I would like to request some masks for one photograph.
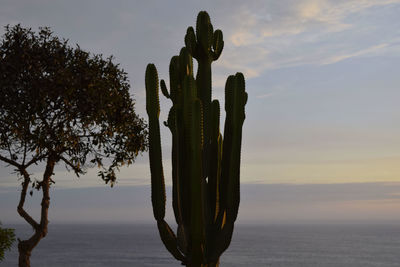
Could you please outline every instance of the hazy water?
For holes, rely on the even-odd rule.
[[[317,267],[332,266],[339,267],[393,266],[400,266],[400,226],[380,225],[275,225],[260,226],[238,225],[235,230],[234,238],[230,247],[223,255],[221,259],[221,266],[241,267],[246,266],[294,266]],[[169,254],[163,246],[159,238],[155,225],[51,225],[48,236],[42,240],[33,253],[31,261],[33,267],[38,266],[48,267],[81,266],[181,266]],[[17,266],[17,252],[15,247],[13,251],[7,253],[5,261],[1,262],[0,266]],[[31,231],[25,226],[16,226],[18,236],[25,236]]]

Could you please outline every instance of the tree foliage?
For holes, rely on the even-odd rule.
[[[89,163],[104,167],[103,158],[113,158],[110,166],[99,173],[105,181],[113,183],[115,179],[115,168],[125,163],[131,164],[139,152],[145,150],[146,140],[145,124],[134,112],[134,104],[129,95],[129,84],[126,73],[116,64],[112,63],[113,57],[103,59],[101,55],[92,55],[78,47],[74,48],[68,45],[67,40],[62,40],[52,34],[49,28],[41,28],[37,34],[18,25],[13,27],[8,26],[0,47],[0,158],[9,163],[14,162],[25,168],[44,160],[52,153],[78,175],[83,173]]]

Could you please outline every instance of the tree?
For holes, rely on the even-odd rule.
[[[4,255],[6,250],[10,250],[12,245],[15,240],[15,238],[14,229],[2,228],[0,226],[0,260],[1,262],[4,258]],[[0,224],[1,226],[1,221]]]
[[[130,97],[127,75],[118,64],[114,64],[112,56],[104,60],[101,55],[93,55],[83,50],[79,46],[71,47],[66,40],[55,37],[49,28],[39,28],[38,34],[17,24],[15,27],[6,26],[0,49],[0,159],[15,169],[16,173],[22,178],[20,198],[17,210],[20,216],[33,227],[34,233],[31,237],[18,243],[19,255],[19,266],[29,266],[31,251],[47,233],[50,190],[54,169],[57,164],[64,164],[67,170],[71,170],[78,176],[85,173],[86,169],[97,165],[100,169],[99,176],[107,183],[113,185],[116,179],[115,170],[124,165],[133,163],[138,154],[147,148],[147,132],[144,121],[134,112],[134,102]],[[25,199],[30,186],[42,191],[41,214],[38,222],[24,210]],[[41,178],[34,178],[27,168],[38,164],[45,169]]]

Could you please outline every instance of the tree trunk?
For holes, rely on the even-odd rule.
[[[18,243],[19,259],[19,267],[29,267],[30,265],[30,259],[32,248],[29,248],[25,243],[25,241],[21,241]]]
[[[50,203],[49,191],[50,187],[51,176],[53,172],[56,160],[53,156],[49,156],[48,161],[47,159],[46,169],[43,175],[43,179],[41,182],[41,187],[43,194],[42,196],[40,224],[35,221],[23,208],[27,191],[28,186],[30,182],[30,176],[24,168],[20,170],[24,178],[24,182],[22,184],[22,188],[19,205],[18,206],[18,213],[34,228],[35,232],[29,239],[25,240],[19,240],[18,246],[19,256],[19,267],[30,267],[30,259],[31,253],[34,248],[40,241],[43,238],[47,235],[48,227],[48,211]]]
[[[44,227],[39,226],[39,227],[31,237],[27,240],[19,240],[18,246],[19,256],[19,267],[30,267],[30,259],[31,253],[34,248],[39,242],[45,236],[47,232],[47,225]]]

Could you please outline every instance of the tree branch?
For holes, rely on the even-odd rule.
[[[75,174],[79,177],[80,176],[78,175],[83,173],[82,169],[74,165],[73,163],[62,156],[60,156],[58,157],[74,170]]]
[[[24,165],[24,168],[26,168],[35,163],[39,161],[48,156],[48,153],[44,153],[46,154],[43,154],[38,157],[33,157],[30,161],[25,164],[27,165]]]
[[[43,159],[48,156],[48,152],[37,157],[34,157],[29,161],[25,164],[20,164],[15,161],[0,155],[0,160],[6,162],[6,163],[16,167],[18,170],[25,169],[26,169],[31,165]]]
[[[19,171],[23,175],[24,179],[24,180],[22,184],[22,190],[20,196],[20,200],[18,205],[17,210],[20,216],[23,217],[36,231],[39,227],[39,224],[24,210],[23,206],[24,206],[27,190],[31,180],[29,175],[26,169],[21,168]]]
[[[16,162],[12,160],[7,158],[0,155],[0,160],[5,162],[9,164],[18,168],[18,169],[22,168],[22,166]]]
[[[23,142],[24,146],[24,150],[23,157],[22,165],[26,164],[25,163],[27,152],[27,144],[25,139]]]
[[[41,216],[40,225],[41,237],[43,237],[47,235],[48,218],[48,211],[50,203],[50,196],[49,192],[51,177],[53,173],[54,167],[56,162],[56,158],[52,155],[49,155],[47,162],[45,171],[43,175],[42,188],[43,195],[42,197],[42,201]]]
[[[13,159],[13,155],[11,149],[11,145],[12,144],[8,143],[8,150],[10,157],[10,159]]]

